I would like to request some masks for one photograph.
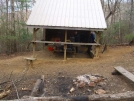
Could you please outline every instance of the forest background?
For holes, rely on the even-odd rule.
[[[29,43],[32,39],[32,29],[28,29],[26,25],[26,22],[30,14],[32,8],[37,0],[0,0],[0,54],[5,54],[9,55],[18,52],[22,52],[31,51],[32,49],[32,44],[28,50],[27,47]],[[102,6],[107,24],[108,28],[102,35],[101,38],[101,44],[110,44],[108,45],[117,44],[128,43],[133,40],[134,42],[134,1],[132,0],[101,0]],[[42,34],[43,30],[41,28],[38,32],[37,37],[41,38],[44,35]],[[42,49],[42,45],[38,45],[37,50],[38,50]]]

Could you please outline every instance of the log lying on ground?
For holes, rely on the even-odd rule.
[[[134,90],[133,92],[129,92],[116,94],[110,94],[96,95],[97,94],[86,96],[80,96],[76,97],[78,96],[70,98],[55,97],[30,97],[23,99],[19,100],[22,101],[114,101],[125,100],[129,101],[127,100],[133,100],[134,98]],[[14,101],[19,101],[17,100],[11,100]]]
[[[38,91],[42,91],[44,86],[43,87],[44,83],[44,75],[43,75],[40,77],[42,78],[37,80],[31,93],[31,96],[36,96],[36,95]]]

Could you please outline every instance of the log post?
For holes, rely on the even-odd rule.
[[[36,41],[36,32],[40,29],[38,28],[36,29],[35,27],[33,30],[33,41]],[[33,42],[33,57],[35,57],[36,44],[37,43]]]
[[[47,40],[46,39],[46,29],[43,28],[43,41]],[[44,50],[45,44],[44,42],[43,46],[43,50]]]
[[[32,69],[33,67],[33,60],[30,60],[30,65]]]
[[[36,29],[34,27],[33,32],[33,41],[36,41]],[[35,57],[35,54],[36,44],[37,43],[33,42],[33,57]]]
[[[64,44],[64,60],[66,60],[66,52],[67,46],[68,45]],[[65,32],[65,43],[67,40],[67,29]]]
[[[99,44],[101,34],[100,32],[96,32],[96,43]],[[96,45],[95,53],[95,57],[99,57],[99,54],[98,56],[100,47],[99,45],[97,47]]]

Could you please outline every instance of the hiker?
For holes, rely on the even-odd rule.
[[[90,32],[89,37],[88,43],[95,43],[95,34],[92,32]],[[92,49],[92,45],[89,45],[88,48],[87,53],[90,53]]]
[[[76,30],[74,33],[74,36],[75,42],[80,42],[80,36]],[[78,53],[78,46],[76,46],[76,53]]]

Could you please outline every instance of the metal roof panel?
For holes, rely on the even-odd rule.
[[[30,26],[42,26],[55,27],[60,29],[60,27],[78,28],[96,29],[106,29],[107,27],[102,8],[100,0],[37,0],[35,6],[34,6],[32,11],[27,22],[27,25]]]

